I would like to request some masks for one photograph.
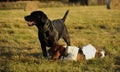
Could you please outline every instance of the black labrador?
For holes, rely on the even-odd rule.
[[[25,20],[29,23],[27,23],[29,27],[30,26],[36,25],[36,26],[38,29],[38,34],[39,40],[41,44],[42,52],[44,57],[47,57],[47,53],[46,46],[48,47],[52,47],[54,44],[58,44],[58,40],[61,38],[65,39],[64,40],[67,44],[67,46],[70,46],[70,40],[68,32],[66,27],[64,23],[66,19],[67,15],[69,11],[70,10],[67,10],[63,18],[59,19],[58,19],[51,21],[44,12],[40,11],[35,11],[30,14],[31,15],[25,16]]]

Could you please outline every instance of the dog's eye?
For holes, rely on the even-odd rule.
[[[49,37],[49,31],[46,31],[45,33],[46,37]]]

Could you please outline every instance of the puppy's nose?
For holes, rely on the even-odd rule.
[[[53,58],[49,61],[53,62],[57,60],[56,58]]]

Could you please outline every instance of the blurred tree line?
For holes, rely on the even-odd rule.
[[[67,0],[0,0],[0,1],[5,2],[6,2],[9,1],[7,2],[12,1],[69,1]]]
[[[22,1],[44,1],[42,2],[49,1],[59,1],[73,4],[87,5],[101,5],[106,4],[107,0],[0,0],[0,2],[9,2]]]
[[[88,5],[88,0],[0,0],[0,2],[8,2],[21,1],[60,1],[65,2],[74,3],[77,4],[75,3],[80,3],[82,5]]]

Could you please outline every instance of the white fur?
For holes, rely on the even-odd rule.
[[[86,60],[95,58],[95,55],[97,51],[95,47],[93,45],[89,44],[87,45],[82,47],[83,55],[84,53],[85,57]],[[79,49],[78,47],[74,46],[68,46],[68,55],[67,57],[64,57],[64,60],[75,60],[76,61],[77,60],[77,56]],[[101,58],[105,57],[105,51],[103,49],[100,53],[102,54]],[[67,46],[63,46],[66,48]],[[61,59],[63,59],[62,57]]]
[[[95,57],[96,51],[97,51],[95,47],[90,44],[89,44],[85,46],[83,46],[82,50],[84,55],[85,55],[86,60],[89,59],[91,59]]]
[[[68,56],[63,58],[65,59],[63,60],[75,60],[76,61],[77,60],[77,56],[78,54],[79,48],[75,46],[68,46]],[[66,46],[65,47],[66,49]]]
[[[105,57],[105,51],[103,49],[101,52],[102,55],[101,58]]]

